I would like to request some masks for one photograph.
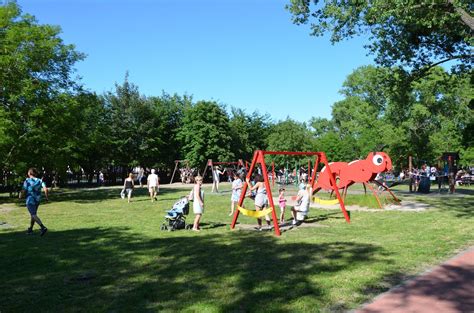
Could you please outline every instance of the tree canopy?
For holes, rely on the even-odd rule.
[[[408,155],[414,156],[416,162],[436,163],[442,153],[448,151],[459,151],[464,165],[474,165],[474,149],[473,79],[469,71],[449,72],[436,65],[436,58],[460,56],[466,52],[466,23],[463,13],[469,7],[462,1],[434,2],[430,5],[411,3],[404,9],[401,1],[347,2],[331,1],[322,6],[317,1],[294,0],[290,8],[299,24],[314,18],[319,22],[313,26],[314,35],[319,35],[328,30],[333,31],[333,42],[360,33],[365,27],[374,33],[373,49],[378,53],[380,66],[361,66],[348,75],[340,90],[343,99],[333,104],[331,118],[311,117],[308,124],[290,119],[275,121],[267,114],[251,113],[209,100],[194,101],[191,96],[174,94],[142,95],[138,86],[128,80],[128,75],[109,92],[98,94],[85,90],[74,74],[74,65],[85,56],[61,40],[59,26],[39,25],[33,16],[22,13],[14,1],[0,7],[0,165],[4,175],[21,175],[31,166],[65,175],[66,169],[86,172],[90,181],[98,171],[119,168],[123,175],[135,166],[154,167],[170,173],[176,159],[186,159],[192,167],[203,168],[209,158],[219,161],[251,160],[254,150],[324,151],[330,161],[348,161],[366,157],[367,153],[385,146],[398,170],[406,166]],[[396,66],[397,62],[408,67],[425,71],[416,80],[408,79],[407,71]],[[278,167],[293,159],[285,157],[273,157]],[[413,40],[420,36],[420,43],[407,42],[408,33],[413,33]],[[388,48],[400,45],[402,51],[394,52]],[[422,54],[430,48],[434,54]],[[452,51],[448,51],[447,43],[452,44]],[[441,29],[442,24],[450,29]]]
[[[311,35],[321,36],[329,32],[333,43],[362,34],[370,33],[370,42],[367,47],[371,53],[375,55],[375,61],[380,65],[385,67],[400,66],[414,70],[418,75],[423,74],[431,67],[453,60],[458,60],[457,66],[470,68],[472,64],[472,34],[474,30],[474,20],[472,16],[472,2],[465,0],[442,0],[426,1],[404,0],[350,1],[291,0],[287,8],[292,15],[294,23],[300,25],[309,23],[311,28]]]

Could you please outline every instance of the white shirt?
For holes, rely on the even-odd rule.
[[[298,193],[298,198],[301,198],[299,208],[300,211],[307,212],[309,208],[309,194],[307,190],[305,189],[303,190],[299,190]]]
[[[157,187],[158,185],[158,175],[154,174],[150,174],[147,179],[148,183],[148,186],[151,187]]]
[[[212,171],[213,173],[213,177],[214,181],[219,182],[220,182],[220,174],[224,174],[219,170],[214,170]]]

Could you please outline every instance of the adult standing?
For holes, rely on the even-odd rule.
[[[157,201],[157,194],[159,186],[159,178],[157,174],[155,174],[155,169],[152,169],[150,174],[147,179],[147,188],[148,188],[151,200],[153,203],[156,199]]]
[[[99,186],[103,186],[104,184],[104,175],[102,171],[99,171],[99,173],[98,182]]]
[[[20,200],[23,195],[26,195],[26,205],[31,217],[30,222],[30,226],[27,231],[27,234],[32,234],[35,222],[40,226],[41,230],[40,235],[42,236],[46,233],[48,229],[44,225],[38,216],[37,212],[41,199],[41,191],[44,191],[46,200],[48,201],[48,192],[47,188],[45,184],[41,179],[37,178],[38,172],[36,168],[30,168],[28,171],[28,178],[24,181],[22,190],[19,196]]]
[[[213,183],[212,187],[212,191],[213,193],[216,192],[218,193],[219,191],[220,175],[224,174],[223,173],[219,168],[218,166],[215,166],[213,170],[212,171]]]
[[[144,168],[140,166],[138,172],[137,181],[140,185],[141,189],[143,186],[143,182],[144,172]]]
[[[200,231],[200,222],[204,209],[204,192],[202,188],[203,178],[200,176],[196,176],[195,179],[195,183],[192,190],[191,194],[189,198],[193,200],[193,212],[195,215],[195,217],[192,230],[195,231]]]

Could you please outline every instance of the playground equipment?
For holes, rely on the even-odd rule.
[[[361,183],[371,189],[381,209],[382,207],[381,202],[375,190],[370,183],[375,183],[391,194],[395,201],[400,202],[400,201],[393,193],[388,186],[375,180],[377,174],[392,170],[392,163],[390,158],[385,152],[370,152],[365,160],[356,160],[349,163],[345,162],[338,162],[330,163],[329,166],[323,168],[317,181],[313,181],[312,187],[313,189],[313,193],[317,193],[321,189],[327,190],[333,192],[343,188],[343,198],[345,199],[348,187],[349,187],[355,183]],[[322,201],[332,201],[330,200],[321,200],[316,197],[315,202],[323,203]],[[332,181],[335,177],[338,181],[337,184],[333,184]],[[333,203],[324,203],[326,204],[335,204]]]
[[[236,162],[213,162],[213,160],[212,159],[208,159],[203,174],[204,179],[207,176],[205,176],[209,167],[211,170],[211,172],[215,165],[231,165],[236,166],[245,167],[245,165],[242,159],[240,159]]]
[[[300,152],[278,151],[270,151],[256,150],[250,168],[247,174],[247,178],[250,179],[258,163],[261,167],[264,179],[264,183],[267,193],[269,206],[266,210],[258,211],[248,210],[242,207],[248,186],[248,184],[244,183],[238,205],[237,210],[235,211],[231,225],[231,229],[235,228],[236,223],[240,213],[253,217],[261,217],[271,213],[275,233],[278,237],[281,234],[278,223],[278,219],[276,215],[270,184],[267,167],[265,163],[265,155],[281,155],[304,156],[314,156],[315,158],[313,175],[312,173],[310,180],[311,186],[315,182],[318,165],[321,163],[328,169],[327,172],[332,174],[332,170],[324,152]],[[350,218],[348,213],[345,208],[343,200],[338,190],[335,179],[333,175],[328,175],[329,187],[334,186],[334,191],[336,195],[342,211],[347,222],[350,223]]]
[[[172,184],[174,179],[175,174],[178,168],[179,164],[184,164],[187,171],[188,169],[189,171],[189,161],[187,160],[175,160],[175,165],[171,179],[169,184]]]

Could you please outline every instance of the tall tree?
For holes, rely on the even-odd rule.
[[[333,0],[329,1],[311,0],[291,0],[287,7],[293,17],[293,22],[297,24],[311,24],[311,34],[315,36],[322,36],[327,32],[331,33],[331,42],[335,43],[354,36],[370,32],[370,43],[368,47],[371,53],[375,54],[375,61],[380,65],[388,67],[400,65],[409,69],[414,69],[417,75],[424,75],[429,68],[453,60],[459,60],[457,64],[466,67],[472,67],[472,54],[471,50],[472,36],[474,29],[474,20],[472,16],[472,2],[467,0],[443,0],[427,1],[405,0],[349,1]]]
[[[226,161],[233,160],[236,156],[231,152],[232,137],[229,125],[229,118],[223,106],[211,101],[200,101],[185,110],[181,128],[178,133],[178,137],[182,145],[183,157],[189,161],[191,166],[196,167],[204,166],[207,159]]]
[[[268,137],[271,126],[270,115],[262,115],[255,111],[251,114],[247,114],[244,110],[236,108],[232,108],[231,111],[230,126],[233,139],[232,150],[235,156],[244,160],[250,160],[253,156],[254,151],[259,149],[261,150],[266,148],[267,137]]]
[[[312,119],[312,126],[318,150],[324,149],[333,161],[343,160],[348,161],[352,159],[364,157],[370,151],[386,145],[394,165],[405,168],[408,155],[414,156],[417,163],[424,162],[436,163],[442,152],[451,151],[460,151],[469,156],[469,145],[465,140],[472,124],[472,108],[469,107],[473,91],[468,75],[456,75],[448,73],[440,67],[435,67],[424,77],[410,83],[409,88],[405,88],[405,83],[397,84],[398,78],[389,75],[388,69],[369,66],[357,69],[347,77],[341,92],[346,98],[332,105],[332,120],[320,119]],[[387,82],[389,76],[392,80]]]
[[[186,95],[180,96],[176,94],[172,95],[163,92],[160,97],[152,97],[148,98],[153,108],[155,118],[159,120],[158,124],[160,125],[159,130],[160,144],[158,147],[158,152],[155,156],[157,159],[160,167],[164,167],[173,168],[175,160],[184,158],[178,137],[178,133],[181,126],[186,108],[190,107],[192,103],[192,98]],[[146,160],[143,160],[142,164],[146,165]]]
[[[18,172],[23,172],[28,165],[39,165],[42,158],[54,158],[57,154],[51,152],[52,147],[57,147],[62,141],[52,141],[68,136],[64,132],[52,139],[50,126],[62,123],[63,113],[70,103],[69,99],[78,89],[77,83],[72,77],[74,64],[85,56],[76,51],[73,45],[65,45],[59,35],[61,30],[58,26],[44,25],[39,25],[34,17],[26,14],[22,15],[19,6],[14,2],[9,2],[0,8],[0,83],[0,118],[7,121],[1,125],[3,138],[0,142],[0,167],[14,169]]]
[[[275,151],[311,151],[314,147],[314,142],[310,131],[305,123],[300,123],[289,118],[285,120],[278,122],[271,128],[271,132],[267,140],[268,140],[267,144],[268,150]],[[274,156],[268,159],[273,160],[278,164],[281,165],[285,162],[294,158],[287,156]]]

